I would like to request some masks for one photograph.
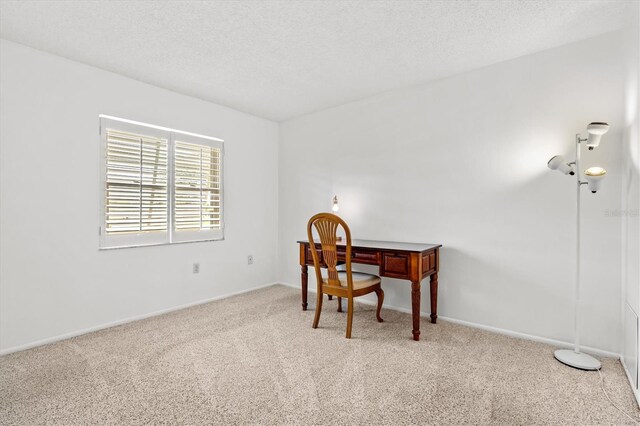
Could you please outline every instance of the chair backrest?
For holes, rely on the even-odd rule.
[[[313,228],[316,229],[320,242],[324,264],[328,271],[328,277],[327,281],[329,286],[340,286],[336,267],[338,263],[337,248],[337,232],[339,227],[342,227],[345,233],[345,256],[348,290],[350,293],[353,289],[351,267],[351,236],[349,228],[345,221],[336,215],[329,213],[319,213],[310,218],[307,227],[308,238],[316,272],[316,277],[318,285],[318,291],[321,290],[322,282],[320,258],[315,247],[315,240],[313,236]]]

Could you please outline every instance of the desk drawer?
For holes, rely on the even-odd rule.
[[[379,265],[379,253],[376,251],[369,251],[365,249],[356,249],[352,248],[351,255],[351,259],[353,263],[369,264],[374,265]],[[346,256],[346,248],[343,246],[338,246],[337,251],[338,259],[345,260]]]
[[[409,254],[395,253],[382,253],[382,260],[380,270],[381,275],[387,277],[408,279],[410,271],[410,258]]]
[[[352,262],[356,263],[376,265],[380,264],[379,257],[379,252],[373,251],[369,251],[358,249],[352,249]]]
[[[308,265],[313,265],[313,257],[312,252],[310,247],[307,247],[305,253],[305,263],[310,264]],[[344,250],[342,251],[338,247],[337,254],[338,258],[337,265],[344,264],[345,254]],[[324,260],[324,256],[321,248],[316,248],[316,250],[321,267],[326,267]]]
[[[313,258],[312,254],[311,249],[310,247],[307,247],[306,252],[306,259],[307,263],[313,264]],[[316,250],[320,262],[323,263],[323,257],[322,250],[318,248]]]
[[[376,251],[371,251],[360,249],[357,250],[352,248],[352,262],[356,263],[376,265],[380,264],[380,253]],[[337,246],[337,254],[339,263],[343,263],[345,259],[346,250],[344,246]],[[312,264],[313,260],[311,248],[307,247],[305,255],[307,263]],[[322,250],[316,247],[320,262],[324,263]]]

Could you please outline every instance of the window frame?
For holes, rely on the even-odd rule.
[[[99,169],[100,194],[99,199],[99,250],[105,250],[138,247],[224,240],[225,219],[224,156],[225,158],[224,140],[217,138],[149,124],[106,115],[100,113],[99,118],[100,150]],[[107,149],[107,128],[120,131],[167,139],[167,230],[156,232],[142,232],[123,235],[107,235],[106,230],[107,163],[106,159]],[[191,231],[175,231],[175,144],[176,140],[220,149],[220,229]]]

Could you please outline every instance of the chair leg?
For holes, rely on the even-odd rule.
[[[318,325],[322,308],[323,297],[323,293],[319,291],[318,290],[317,297],[317,302],[315,311],[315,315],[312,328],[313,327],[314,329],[318,327]]]
[[[348,309],[346,334],[346,338],[350,339],[351,337],[352,326],[353,316],[354,306],[353,297],[349,297],[351,298],[348,298]]]
[[[383,304],[384,298],[384,291],[380,288],[374,291],[376,292],[378,298],[378,302],[377,306],[376,315],[378,322],[383,322],[383,320],[381,316],[381,309]]]
[[[342,298],[340,297],[337,298],[338,303],[338,307],[337,311],[339,312],[343,312],[342,307]]]

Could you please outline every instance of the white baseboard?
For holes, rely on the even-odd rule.
[[[623,367],[623,369],[626,375],[631,389],[638,405],[640,408],[640,393],[637,388],[636,390],[634,387],[634,382],[628,369],[623,356],[620,356],[620,361]]]
[[[81,335],[113,327],[132,322],[164,314],[183,309],[231,297],[279,284],[275,282],[251,288],[210,298],[176,306],[156,311],[111,322],[59,335],[0,350],[0,356],[33,348],[67,339]]]
[[[438,315],[438,319],[441,320],[474,328],[480,329],[517,338],[548,344],[561,348],[572,348],[574,344],[549,338],[548,338],[490,326],[458,319]],[[593,355],[616,358],[621,358],[620,354],[614,352],[586,346],[581,346],[581,350],[585,352]],[[411,312],[410,308],[392,306],[385,304],[383,308],[410,314]],[[278,284],[293,288],[300,289],[300,285],[296,285],[281,282]],[[375,302],[359,299],[358,302],[370,305],[375,305]],[[421,312],[419,316],[430,318],[430,312]],[[316,292],[310,285],[309,292],[316,294]]]

